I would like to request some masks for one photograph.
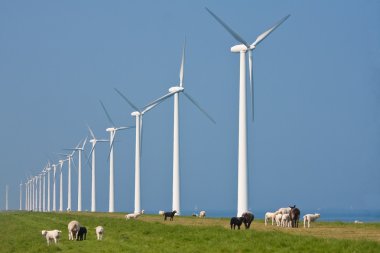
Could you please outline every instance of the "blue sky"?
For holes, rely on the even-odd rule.
[[[28,176],[38,174],[49,160],[58,161],[57,153],[66,148],[71,148],[88,135],[86,124],[90,125],[98,137],[107,137],[106,128],[110,126],[98,102],[101,98],[117,125],[133,125],[132,110],[112,89],[118,88],[140,107],[166,93],[170,87],[177,84],[183,43],[186,35],[185,89],[217,120],[215,126],[183,96],[180,100],[181,205],[184,211],[192,212],[194,208],[235,213],[237,200],[237,157],[239,56],[229,51],[236,42],[205,10],[206,5],[249,42],[284,16],[291,13],[290,18],[254,50],[255,122],[249,122],[249,206],[251,210],[273,210],[293,203],[305,210],[330,209],[380,209],[380,119],[380,13],[380,1],[285,1],[200,1],[0,1],[0,153],[0,208],[4,208],[5,185],[10,184],[10,208],[18,209],[18,184]],[[170,99],[145,115],[142,166],[142,208],[146,210],[167,210],[171,209],[173,103]],[[118,133],[115,149],[116,211],[132,211],[134,192],[134,152],[135,134],[132,130]],[[108,210],[108,146],[99,144],[97,148],[98,211]],[[83,167],[83,209],[90,209],[90,168]],[[73,170],[73,206],[76,210],[77,171]],[[64,189],[66,193],[66,170],[64,166]]]

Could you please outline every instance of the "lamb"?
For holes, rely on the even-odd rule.
[[[74,220],[75,221],[71,221],[68,225],[69,236],[69,240],[74,240],[74,233],[75,235],[75,239],[78,239],[78,234],[80,227],[80,226],[79,222]]]
[[[281,225],[281,221],[282,215],[281,213],[277,214],[275,216],[276,225],[279,226]]]
[[[278,214],[289,214],[291,209],[291,207],[288,207],[284,208],[280,208],[275,212],[276,216]]]
[[[284,227],[289,227],[291,226],[290,219],[290,214],[283,214],[281,218],[281,226]]]
[[[240,226],[241,226],[244,220],[244,217],[232,217],[230,221],[230,226],[232,230],[232,227],[235,231],[236,225],[240,231]]]
[[[78,233],[77,240],[83,241],[81,240],[86,240],[87,231],[86,227],[80,227]]]
[[[94,229],[96,230],[97,240],[102,240],[104,232],[104,228],[102,226],[98,226]]]
[[[166,220],[168,216],[169,218],[170,216],[170,221],[173,221],[173,218],[176,212],[177,214],[177,211],[175,210],[171,212],[165,212],[164,215],[164,220]]]
[[[249,229],[251,224],[254,219],[254,217],[253,213],[249,212],[244,212],[242,215],[242,216],[244,219],[243,221],[246,229]]]
[[[304,222],[304,228],[306,228],[306,223],[308,223],[308,228],[310,228],[310,222],[312,222],[319,218],[320,218],[320,214],[316,213],[314,214],[307,214],[303,216]]]
[[[199,216],[200,218],[204,218],[206,215],[206,211],[202,210],[204,211],[200,211]]]
[[[265,215],[265,226],[267,226],[267,223],[270,218],[272,221],[272,227],[275,219],[275,213],[271,212],[267,212]]]
[[[45,230],[42,230],[42,235],[46,237],[47,243],[49,245],[50,245],[50,241],[53,241],[53,239],[56,245],[58,242],[59,237],[60,238],[61,231],[59,230],[53,230],[49,231]]]
[[[162,215],[166,212],[161,210],[157,213],[160,215]]]
[[[124,217],[128,220],[129,219],[135,219],[139,217],[140,215],[144,213],[144,210],[140,211],[142,212],[128,214]]]

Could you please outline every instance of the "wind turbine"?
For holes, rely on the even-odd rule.
[[[28,211],[28,181],[26,181],[25,184],[25,210]]]
[[[65,149],[68,150],[78,151],[78,207],[77,211],[79,212],[82,211],[82,161],[81,163],[82,157],[82,151],[84,151],[84,148],[87,141],[87,137],[86,137],[82,145],[82,147],[79,147],[79,143],[76,148],[72,149]]]
[[[67,178],[68,176],[67,184],[68,182],[67,193],[67,210],[70,211],[72,210],[72,206],[71,195],[72,197],[71,190],[71,163],[73,160],[73,158],[72,158],[75,152],[75,150],[70,154],[63,154],[61,153],[59,154],[67,157],[66,161],[67,159],[68,163],[68,173]],[[79,145],[78,143],[77,148]]]
[[[59,160],[60,170],[60,184],[59,189],[60,187],[59,197],[60,195],[59,202],[59,211],[62,212],[63,210],[63,179],[62,168],[65,160],[66,162],[68,159],[64,160]]]
[[[179,155],[179,93],[183,94],[210,120],[215,124],[215,122],[212,118],[189,94],[184,92],[184,88],[183,84],[184,78],[184,73],[185,51],[185,44],[183,48],[181,65],[180,70],[179,76],[180,80],[178,85],[173,87],[169,88],[169,93],[147,105],[149,107],[155,104],[159,104],[168,98],[172,96],[174,97],[174,116],[173,139],[173,195],[172,210],[176,210],[178,215],[180,215],[180,178]]]
[[[42,210],[42,174],[40,174],[38,175],[39,187],[39,207],[38,209],[40,213]]]
[[[238,197],[237,216],[239,217],[244,212],[248,211],[248,187],[247,154],[247,114],[246,110],[247,106],[246,99],[247,101],[246,88],[246,54],[248,51],[249,57],[249,73],[251,92],[252,120],[254,119],[254,95],[252,65],[252,52],[256,47],[260,43],[271,33],[287,19],[288,19],[290,15],[286,16],[268,30],[258,36],[254,42],[250,44],[234,31],[208,8],[205,9],[240,43],[242,43],[231,47],[231,52],[236,53],[240,53],[240,74],[239,97],[239,133],[238,156]]]
[[[6,203],[5,208],[7,212],[9,210],[8,201],[8,195],[9,187],[10,186],[6,185]]]
[[[96,210],[96,182],[95,163],[96,159],[95,158],[95,147],[98,142],[106,142],[109,140],[101,139],[96,139],[96,138],[93,132],[89,126],[88,127],[89,131],[92,137],[92,139],[88,142],[92,143],[92,148],[89,157],[92,155],[92,179],[91,190],[92,188],[91,195],[91,212],[95,212]]]
[[[143,115],[150,110],[154,108],[158,104],[156,103],[149,106],[144,107],[140,109],[136,106],[121,92],[115,88],[115,90],[135,111],[130,114],[136,118],[136,127],[135,150],[135,196],[134,209],[134,213],[141,213],[141,204],[140,183],[140,173],[141,153],[142,145]]]
[[[51,169],[50,164],[49,162],[47,169],[46,167],[47,175],[47,212],[50,212],[50,171]]]
[[[43,180],[43,190],[42,203],[43,207],[42,205],[43,212],[46,212],[46,201],[45,203],[46,197],[46,180],[45,176],[47,172],[45,167],[43,171],[42,170]]]
[[[113,149],[113,145],[115,138],[116,133],[117,131],[131,128],[133,127],[116,127],[104,105],[102,101],[100,101],[100,103],[108,119],[112,126],[112,127],[106,129],[107,132],[110,132],[110,140],[109,138],[110,144],[109,160],[110,164],[110,175],[109,194],[109,212],[114,212],[114,164]]]

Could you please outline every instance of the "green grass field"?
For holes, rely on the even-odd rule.
[[[143,215],[137,220],[125,220],[124,214],[93,213],[43,213],[21,212],[0,212],[0,224],[2,231],[0,235],[0,252],[138,252],[286,252],[380,252],[380,224],[355,224],[322,222],[312,223],[313,227],[309,229],[300,228],[296,229],[279,228],[270,226],[265,227],[262,220],[255,221],[250,230],[230,231],[229,226],[229,219],[208,218],[202,219],[191,217],[175,217],[175,221],[163,221],[163,217],[156,215]],[[87,240],[83,241],[68,241],[67,223],[72,220],[77,220],[88,229]],[[40,234],[43,229],[51,230],[58,229],[62,231],[62,237],[58,245],[47,246],[46,239]],[[105,229],[104,241],[97,241],[94,228],[98,225],[102,225]]]

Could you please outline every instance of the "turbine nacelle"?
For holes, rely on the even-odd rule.
[[[108,132],[116,131],[116,128],[112,127],[108,128],[105,130]]]
[[[141,115],[141,113],[139,111],[135,111],[131,113],[131,116],[135,116],[136,117]]]
[[[175,86],[176,87],[171,87],[169,90],[170,93],[178,93],[183,91],[185,89],[183,87]]]
[[[236,45],[232,47],[231,48],[231,52],[235,53],[246,52],[248,50],[249,50],[246,45],[242,44],[238,44],[240,45]]]

